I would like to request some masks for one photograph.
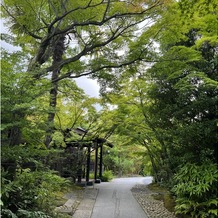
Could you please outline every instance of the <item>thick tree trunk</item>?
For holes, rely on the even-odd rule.
[[[58,83],[56,82],[51,84],[53,85],[52,86],[50,92],[50,100],[49,104],[50,108],[50,112],[48,113],[47,124],[46,138],[45,141],[46,147],[49,147],[52,140],[52,136],[54,129],[54,123],[55,113],[57,102],[58,87]],[[57,78],[59,74],[60,73],[56,71],[55,73],[55,70],[52,74],[52,78]]]
[[[22,143],[22,126],[21,122],[23,121],[25,117],[25,113],[22,111],[17,111],[12,114],[12,118],[14,121],[15,124],[17,122],[21,124],[16,125],[18,124],[13,125],[9,130],[8,128],[7,135],[7,139],[5,141],[6,144],[10,146],[13,146],[18,145]]]
[[[48,114],[47,125],[46,135],[45,142],[46,147],[49,148],[52,140],[52,135],[54,131],[55,127],[54,126],[54,122],[56,110],[57,101],[58,89],[58,82],[54,82],[52,81],[57,81],[56,79],[58,78],[60,73],[60,69],[55,69],[52,73],[51,83],[50,96],[49,106],[50,110]],[[62,56],[64,52],[65,48],[64,42],[65,40],[65,35],[62,35],[58,36],[54,43],[53,49],[54,47],[53,54],[53,65],[54,65],[62,60]]]
[[[13,146],[21,144],[21,131],[20,127],[15,126],[11,128],[8,133],[9,145],[9,146]]]

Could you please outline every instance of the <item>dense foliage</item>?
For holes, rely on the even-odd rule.
[[[76,2],[69,0],[55,1],[5,0],[2,6],[2,15],[12,34],[2,34],[2,40],[14,46],[18,46],[18,51],[11,52],[2,49],[1,58],[2,82],[1,86],[2,92],[1,104],[2,180],[1,203],[3,217],[54,217],[53,208],[57,192],[68,186],[69,181],[62,177],[70,177],[74,182],[79,170],[86,160],[87,150],[81,151],[83,143],[92,142],[97,137],[112,140],[115,147],[111,149],[104,147],[104,169],[103,180],[110,180],[113,174],[121,176],[129,174],[153,175],[156,182],[169,188],[176,197],[176,213],[196,217],[217,217],[217,148],[218,136],[217,131],[218,61],[218,44],[216,27],[218,6],[216,0],[145,1],[118,1],[85,0]],[[88,96],[78,87],[73,79],[83,76],[89,76],[99,81],[101,98],[92,98]],[[77,127],[81,127],[89,131],[85,137],[77,134],[72,130]],[[72,143],[77,143],[78,148],[73,148]],[[94,155],[90,155],[93,162]]]
[[[29,147],[22,146],[14,146],[12,150],[9,146],[2,146],[2,156],[1,165],[2,169],[1,190],[1,207],[2,209],[1,214],[5,217],[40,217],[44,218],[51,217],[55,217],[56,215],[53,211],[55,206],[55,202],[59,192],[67,189],[71,183],[67,180],[59,176],[58,173],[49,169],[49,164],[45,165],[45,161],[48,156],[49,151],[45,150],[40,150]]]
[[[199,166],[195,164],[188,163],[180,169],[178,173],[176,174],[174,179],[176,183],[173,190],[177,196],[176,203],[177,203],[176,208],[177,213],[185,214],[189,214],[193,217],[217,217],[217,206],[218,202],[217,197],[217,187],[218,173],[217,166],[209,162]]]

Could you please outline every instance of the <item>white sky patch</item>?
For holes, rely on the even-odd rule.
[[[5,42],[5,41],[0,40],[0,47],[6,50],[7,51],[11,52],[20,51],[21,49],[20,47],[16,46],[10,44]],[[2,19],[0,21],[0,33],[10,34],[9,30],[8,28],[4,26],[4,23]]]
[[[96,80],[90,79],[86,77],[79,77],[81,78],[76,78],[75,80],[78,86],[79,87],[83,89],[85,93],[91,97],[99,97],[99,93],[100,87],[97,82]]]
[[[0,21],[0,29],[1,33],[9,33],[9,32],[8,28],[4,26],[4,23],[2,19]]]

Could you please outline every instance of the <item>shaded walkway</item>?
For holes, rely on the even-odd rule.
[[[81,203],[72,218],[148,218],[141,207],[132,195],[131,188],[137,184],[147,184],[151,183],[152,179],[151,177],[132,177],[130,178],[119,178],[107,183],[95,184],[95,189],[94,187],[93,195],[85,197]]]

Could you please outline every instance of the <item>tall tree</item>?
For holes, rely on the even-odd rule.
[[[54,0],[33,2],[32,0],[24,1],[6,0],[3,5],[3,16],[7,21],[9,26],[17,38],[17,43],[23,47],[30,52],[32,59],[29,64],[28,71],[37,79],[47,76],[51,77],[50,103],[51,111],[48,116],[48,126],[46,144],[48,147],[51,140],[52,127],[55,113],[58,81],[67,78],[76,78],[81,76],[94,75],[98,73],[97,77],[101,77],[107,80],[115,77],[113,68],[119,68],[130,64],[140,59],[143,54],[143,50],[136,56],[129,58],[123,55],[119,55],[119,51],[123,49],[127,50],[129,40],[137,36],[136,29],[136,25],[146,20],[155,18],[156,12],[162,5],[163,1],[133,1],[129,2],[123,1],[111,1],[91,0],[74,2],[70,0],[64,0],[58,1]],[[93,54],[98,54],[93,58]]]
[[[119,83],[119,96],[115,101],[119,106],[119,110],[124,112],[122,119],[127,122],[125,126],[131,125],[136,130],[138,125],[144,122],[144,128],[149,128],[150,132],[148,134],[153,140],[158,141],[158,146],[161,152],[156,151],[154,152],[160,167],[156,167],[157,171],[164,181],[168,182],[179,165],[188,161],[200,164],[210,158],[214,163],[217,158],[217,142],[216,125],[217,113],[216,109],[217,101],[217,40],[213,25],[216,19],[216,2],[212,1],[208,4],[203,1],[199,1],[197,5],[192,1],[179,1],[171,4],[167,9],[162,11],[158,20],[149,30],[144,32],[131,46],[135,48],[146,46],[150,42],[150,47],[146,49],[146,54],[153,63],[147,66],[143,62],[133,65],[121,73],[122,77]],[[146,139],[146,132],[137,138]],[[159,43],[159,45],[152,44],[152,40]],[[123,92],[124,97],[120,98]],[[124,114],[131,114],[130,117]],[[131,135],[131,131],[127,134]],[[155,161],[153,165],[155,168]]]
[[[214,23],[216,19],[216,3],[212,1],[207,6],[204,1],[200,1],[197,5],[192,2],[181,1],[170,8],[170,12],[174,11],[171,16],[167,13],[161,21],[161,25],[168,21],[170,25],[159,35],[162,52],[159,63],[155,64],[150,71],[153,81],[153,87],[150,91],[150,95],[154,102],[151,109],[152,113],[157,117],[157,124],[168,132],[171,131],[171,136],[173,143],[168,142],[172,145],[171,152],[175,151],[179,152],[178,156],[189,151],[188,161],[201,162],[208,158],[217,158],[217,150],[216,145],[217,141],[216,132],[216,124],[217,114],[216,110],[217,98],[217,51],[216,53],[218,43],[215,35],[214,28],[211,22]],[[181,17],[180,22],[175,26],[176,17]],[[182,26],[178,32],[178,25]],[[170,34],[177,31],[177,35]],[[203,24],[206,20],[211,21]],[[208,155],[212,152],[213,156]],[[189,5],[188,10],[186,3]]]

